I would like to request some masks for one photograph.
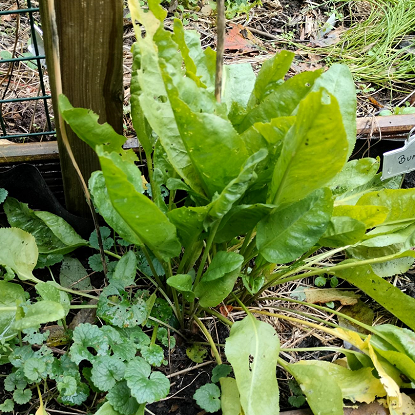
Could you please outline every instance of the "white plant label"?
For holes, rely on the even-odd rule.
[[[381,179],[384,180],[401,174],[408,173],[415,170],[415,128],[410,131],[409,136],[407,140],[402,148],[390,151],[383,154],[383,164],[382,175]]]

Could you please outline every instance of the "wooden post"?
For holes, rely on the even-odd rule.
[[[122,134],[123,100],[123,69],[122,65],[123,49],[123,0],[71,0],[69,1],[55,1],[56,22],[58,29],[60,60],[63,93],[67,96],[73,106],[91,109],[98,114],[100,123],[108,122],[118,133]],[[60,126],[56,125],[64,188],[66,208],[72,213],[81,216],[89,216],[90,212],[85,200],[84,194],[77,175],[60,137]],[[92,149],[75,135],[67,125],[67,133],[69,142],[81,171],[87,182],[92,172],[100,169],[98,158]],[[58,113],[57,99],[54,78],[54,66],[52,58],[51,28],[47,5],[48,0],[40,0],[40,7],[45,48],[53,102],[54,114]],[[58,124],[58,118],[55,114],[55,123]]]

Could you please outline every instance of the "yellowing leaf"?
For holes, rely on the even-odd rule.
[[[373,348],[370,343],[370,337],[369,335],[364,343],[363,352],[366,348],[369,355],[380,377],[380,380],[388,396],[389,407],[396,408],[401,408],[402,404],[402,396],[398,385],[388,374],[384,368],[379,361],[377,356]]]
[[[306,296],[306,301],[311,304],[324,303],[335,301],[339,301],[343,305],[353,305],[357,303],[360,296],[351,291],[347,291],[328,288],[330,289],[305,289],[304,292]]]

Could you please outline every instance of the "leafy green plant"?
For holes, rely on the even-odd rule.
[[[278,413],[279,399],[275,368],[279,364],[295,378],[315,414],[342,410],[343,399],[370,403],[377,396],[386,396],[393,412],[407,407],[400,386],[412,387],[415,359],[410,345],[414,338],[412,331],[391,326],[359,326],[372,334],[356,333],[334,325],[328,327],[273,313],[268,315],[322,330],[352,344],[363,353],[345,350],[348,368],[320,361],[290,364],[281,358],[278,335],[270,325],[256,319],[246,307],[259,300],[265,290],[296,279],[324,276],[334,285],[340,278],[362,290],[411,328],[415,330],[415,301],[383,278],[408,270],[414,261],[415,189],[400,190],[398,178],[381,182],[378,159],[347,160],[355,145],[355,89],[348,67],[334,64],[329,70],[303,73],[284,80],[294,55],[284,50],[264,64],[256,78],[249,64],[224,67],[222,102],[214,99],[215,51],[201,48],[197,33],[183,30],[181,22],[175,19],[173,33],[164,29],[165,12],[155,0],[149,0],[149,11],[143,11],[135,0],[129,3],[137,40],[133,47],[134,59],[131,86],[131,116],[147,161],[146,184],[136,164],[137,156],[130,150],[123,150],[124,139],[89,110],[73,107],[64,95],[58,100],[62,116],[76,134],[96,151],[103,169],[92,174],[88,184],[96,207],[110,228],[101,228],[109,273],[101,295],[94,296],[73,288],[85,275],[70,282],[68,274],[83,272],[75,258],[64,258],[59,282],[43,282],[33,275],[34,267],[59,262],[63,256],[82,246],[97,247],[97,239],[83,240],[61,219],[45,212],[35,212],[12,198],[7,198],[4,206],[11,228],[0,229],[0,263],[6,272],[0,292],[0,334],[13,368],[13,397],[17,403],[30,399],[28,385],[35,386],[47,378],[57,382],[58,400],[75,403],[86,400],[89,388],[105,395],[107,401],[96,413],[143,414],[145,404],[165,397],[170,389],[168,379],[154,368],[164,364],[163,348],[173,345],[168,330],[178,333],[194,321],[208,340],[218,367],[210,383],[197,392],[194,399],[208,412],[221,408],[225,415],[243,412],[247,415]],[[30,341],[43,341],[36,332],[20,342],[22,332],[52,321],[65,321],[70,309],[95,308],[102,325],[79,324],[74,328],[69,353],[57,360],[45,344],[35,356]],[[222,358],[210,334],[199,317],[205,312],[232,326],[224,351],[235,377],[223,365]],[[234,324],[214,309],[222,303],[244,307],[248,316]],[[40,298],[27,298],[22,286],[11,281],[15,276],[33,282]],[[146,282],[154,286],[155,293],[135,289],[137,271]],[[94,300],[94,304],[72,304],[70,295]],[[96,256],[88,261],[95,271],[101,270]],[[192,356],[200,360],[200,349],[193,348]],[[78,366],[82,361],[88,366],[80,374]],[[150,340],[143,328],[152,331]],[[321,397],[329,392],[330,402]],[[315,378],[323,379],[315,387]],[[8,410],[10,401],[2,403]]]

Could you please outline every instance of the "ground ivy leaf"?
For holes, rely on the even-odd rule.
[[[157,340],[158,340],[164,345],[162,346],[168,347],[172,350],[174,348],[176,344],[176,340],[174,336],[170,336],[166,328],[162,327],[159,327],[157,331]]]
[[[69,395],[61,395],[57,398],[58,402],[59,402],[65,405],[74,406],[79,405],[86,401],[90,393],[89,387],[84,383],[77,383],[76,390],[75,394]]]
[[[21,368],[20,370],[10,373],[4,380],[4,389],[7,391],[11,392],[15,390],[16,389],[24,389],[27,385],[27,381],[25,380],[23,372]]]
[[[1,404],[0,405],[0,411],[3,412],[12,412],[14,408],[14,401],[11,399],[7,399]],[[0,190],[4,190],[2,189],[0,189]],[[1,197],[1,193],[0,195]]]
[[[141,354],[142,356],[150,365],[158,367],[161,366],[162,363],[164,359],[164,354],[163,349],[158,345],[154,344],[149,346],[145,346],[141,348]]]
[[[231,366],[225,364],[221,364],[217,366],[212,370],[212,375],[211,379],[212,383],[217,383],[220,379],[221,378],[227,377],[232,371],[232,370]]]
[[[80,380],[79,368],[78,368],[77,364],[73,362],[68,354],[64,354],[59,360],[56,358],[52,364],[52,367],[50,377],[56,380],[61,379],[65,376],[69,376],[74,377],[78,380]]]
[[[41,333],[37,330],[32,328],[30,329],[26,329],[22,332],[26,335],[23,337],[23,341],[28,343],[32,345],[36,344],[39,345],[43,344],[48,338],[50,334],[49,330],[47,330],[43,333]]]
[[[16,389],[13,394],[13,398],[16,403],[20,405],[21,405],[25,404],[29,402],[32,396],[32,391],[29,389],[23,389],[25,390],[20,389]]]
[[[111,249],[114,243],[113,239],[108,237],[111,235],[111,231],[108,227],[104,226],[100,227],[100,232],[103,244],[104,249],[107,250]],[[91,234],[89,238],[89,242],[92,247],[99,250],[99,246],[97,234],[95,230],[91,233]]]
[[[79,364],[83,360],[87,360],[93,363],[94,357],[91,352],[88,351],[88,348],[92,348],[96,351],[98,356],[106,354],[108,349],[108,342],[106,338],[97,326],[87,323],[81,324],[76,327],[73,334],[73,344],[70,349],[71,359],[74,363]]]
[[[142,357],[137,357],[128,363],[125,374],[125,378],[133,396],[137,399],[138,403],[152,403],[166,397],[169,392],[170,384],[166,376],[160,372],[151,372],[151,367]]]
[[[202,386],[197,390],[193,396],[199,406],[207,412],[212,413],[220,410],[221,406],[220,399],[220,390],[218,386],[212,383],[206,384]]]
[[[118,383],[108,392],[107,397],[108,401],[112,406],[115,410],[123,415],[129,415],[136,414],[138,409],[139,405],[136,399],[131,396],[131,391],[128,386],[126,380]]]
[[[130,301],[127,294],[120,283],[113,281],[103,290],[101,295],[100,295],[97,307],[97,315],[108,323],[118,327],[132,327],[142,324],[147,318],[147,309],[145,301],[139,297],[135,299],[134,304]]]
[[[115,357],[105,356],[100,356],[94,360],[92,369],[91,374],[91,379],[97,388],[103,391],[108,391],[115,386],[116,382],[121,380],[124,376],[125,369],[125,365],[122,361]]]
[[[34,356],[34,352],[31,347],[31,346],[26,345],[26,346],[19,347],[15,347],[13,351],[9,356],[9,360],[10,362],[13,366],[18,368],[23,366],[24,362],[28,359],[33,357]]]
[[[57,384],[58,391],[59,391],[61,396],[70,396],[75,394],[77,390],[77,381],[74,377],[70,376],[64,376],[61,381],[58,381]]]
[[[127,334],[121,332],[110,326],[106,325],[106,326],[101,327],[101,331],[107,336],[109,345],[113,353],[118,359],[125,360],[131,360],[135,355],[137,351],[137,346],[132,339],[129,338]]]
[[[24,362],[24,364],[23,368],[25,376],[30,380],[37,383],[40,379],[41,378],[46,375],[45,370],[46,372],[46,367],[45,363],[41,360],[36,358],[30,358]]]

